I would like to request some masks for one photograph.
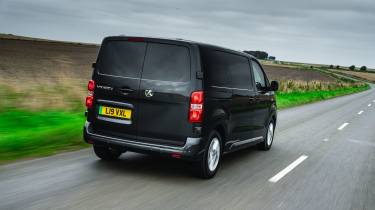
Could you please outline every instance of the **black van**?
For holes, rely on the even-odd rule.
[[[84,140],[93,145],[94,151],[99,158],[106,160],[114,160],[126,151],[164,155],[194,161],[201,176],[205,178],[214,177],[223,154],[256,144],[264,150],[269,150],[272,144],[277,117],[274,91],[278,90],[278,83],[274,81],[270,83],[259,62],[248,54],[219,47],[190,41],[140,37],[115,36],[104,39],[96,61],[93,65],[93,76],[88,85],[89,95],[86,99],[87,113],[87,120],[84,127]]]

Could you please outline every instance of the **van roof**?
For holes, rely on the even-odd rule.
[[[140,37],[120,35],[121,36],[109,36],[104,38],[103,42],[107,40],[132,40],[137,41],[146,40],[151,41],[176,42],[197,45],[197,46],[202,47],[210,48],[220,50],[234,53],[243,55],[252,58],[256,59],[255,57],[249,54],[245,53],[241,51],[234,50],[227,48],[215,45],[198,42],[194,41],[177,38],[167,38],[147,37]]]

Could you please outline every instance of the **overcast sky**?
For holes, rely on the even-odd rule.
[[[282,60],[330,64],[350,65],[375,67],[375,0],[369,0],[273,0],[254,1],[250,0],[237,1],[227,0],[214,1],[202,0],[198,1],[188,0],[183,1],[173,0],[137,0],[131,1],[112,0],[0,0],[0,33],[6,33],[61,40],[99,43],[105,36],[122,34],[140,36],[151,36],[187,39],[215,44],[239,50],[264,50]]]

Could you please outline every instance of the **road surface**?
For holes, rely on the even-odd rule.
[[[45,158],[0,166],[0,209],[164,209],[283,209],[288,210],[315,209],[336,209],[340,210],[353,209],[375,209],[375,89],[361,93],[280,111],[274,145],[270,151],[266,152],[251,148],[225,156],[221,167],[216,177],[210,180],[201,180],[191,175],[188,164],[180,161],[131,153],[124,154],[119,161],[110,163],[98,160],[90,149]]]

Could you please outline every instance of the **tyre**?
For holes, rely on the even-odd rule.
[[[222,152],[222,139],[220,134],[215,130],[212,130],[208,138],[209,140],[204,153],[201,159],[197,162],[195,167],[199,177],[207,179],[214,177],[214,176],[218,170],[220,164]]]
[[[273,120],[271,120],[268,125],[267,129],[264,136],[264,141],[259,144],[260,149],[264,150],[266,151],[270,149],[273,143],[274,136],[275,124]]]
[[[95,146],[94,144],[93,148],[96,155],[98,157],[103,160],[109,161],[118,159],[118,158],[122,153],[122,152],[115,150],[112,149],[107,147],[99,146]]]

